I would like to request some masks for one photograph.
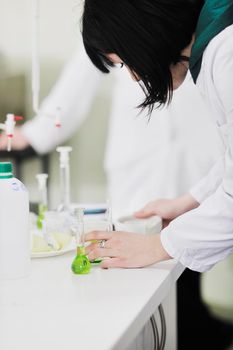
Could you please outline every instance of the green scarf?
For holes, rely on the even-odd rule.
[[[190,71],[194,81],[196,83],[201,67],[203,53],[209,42],[218,34],[227,27],[233,23],[233,0],[205,0],[205,4],[204,4],[200,14],[195,34],[195,41],[192,50],[190,60]]]

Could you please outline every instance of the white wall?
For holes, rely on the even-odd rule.
[[[79,22],[82,10],[82,0],[48,0],[39,0],[40,8],[40,46],[41,72],[41,99],[45,96],[53,84],[62,66],[79,46],[81,36]],[[32,4],[35,0],[0,0],[0,49],[6,57],[9,69],[12,71],[23,71],[28,77],[29,90],[30,88],[31,60],[32,42]],[[28,100],[29,108],[32,101]]]
[[[69,57],[78,44],[79,38],[79,19],[82,8],[82,2],[79,0],[48,0],[40,0],[40,9],[41,23],[40,36],[41,58],[52,59],[56,57],[56,61],[62,63]],[[1,31],[1,48],[7,55],[14,68],[30,63],[31,45],[32,13],[32,6],[33,0],[1,0],[1,13],[0,11],[1,21],[0,25]]]

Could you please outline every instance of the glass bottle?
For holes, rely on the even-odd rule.
[[[87,274],[90,272],[91,268],[91,264],[87,256],[85,251],[84,234],[84,208],[78,208],[74,210],[77,217],[77,222],[74,229],[76,234],[77,249],[77,253],[75,258],[72,263],[71,268],[74,274]]]

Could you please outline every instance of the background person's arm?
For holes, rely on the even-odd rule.
[[[102,75],[90,62],[83,48],[80,53],[76,54],[64,68],[58,80],[48,96],[41,105],[40,110],[40,115],[36,116],[21,127],[16,129],[13,141],[13,149],[19,150],[31,145],[36,152],[41,154],[49,152],[72,136],[72,135],[80,126],[88,114],[91,105],[100,83]],[[58,107],[61,109],[59,116],[62,125],[59,129],[54,126]],[[0,140],[0,149],[4,149],[6,145],[6,137],[3,135]]]

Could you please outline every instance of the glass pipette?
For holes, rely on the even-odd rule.
[[[40,82],[40,71],[39,50],[39,0],[32,0],[32,5],[33,27],[32,30],[33,35],[32,42],[32,83],[31,81],[32,87],[32,104],[34,112],[37,113],[39,112],[39,104]]]
[[[60,211],[70,211],[70,171],[69,158],[69,154],[72,150],[72,147],[66,146],[63,147],[58,147],[56,151],[60,153],[60,184],[61,198],[61,202],[58,209]]]
[[[48,203],[47,186],[47,182],[48,174],[37,174],[36,177],[38,181],[38,189],[40,198],[39,199],[38,210],[38,214],[37,225],[38,229],[42,229],[45,216],[45,213],[48,209]]]
[[[48,174],[37,174],[36,177],[38,181],[38,189],[40,197],[38,207],[38,209],[37,228],[42,231],[43,236],[46,243],[53,249],[57,250],[59,249],[59,245],[48,231],[47,225],[46,222],[46,214],[48,210],[48,197],[47,184]]]
[[[107,219],[105,219],[107,224],[106,231],[109,232],[113,230],[112,212],[112,208],[110,200],[107,200],[106,203],[107,204],[107,208],[105,212],[105,218]],[[102,259],[100,258],[98,258],[96,259],[90,263],[94,264],[98,264],[102,262]]]
[[[108,198],[107,202],[106,200],[107,204],[106,219],[108,223],[107,231],[109,232],[113,230],[113,226],[112,211],[112,206],[110,201]]]

